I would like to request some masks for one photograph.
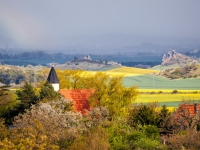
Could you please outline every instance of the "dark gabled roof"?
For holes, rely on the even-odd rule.
[[[51,69],[48,76],[47,81],[50,83],[59,83],[59,81],[55,70],[54,67],[51,67]]]

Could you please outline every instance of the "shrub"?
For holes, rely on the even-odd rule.
[[[160,91],[159,90],[158,94],[162,94],[164,92]]]
[[[173,94],[177,94],[179,92],[177,90],[173,90],[172,93]]]
[[[178,134],[174,135],[171,137],[167,139],[167,144],[171,150],[183,149],[194,150],[200,149],[200,132],[197,132],[193,130],[189,130],[184,134]]]
[[[98,127],[95,127],[86,132],[83,136],[75,140],[71,146],[68,148],[71,150],[79,150],[77,149],[86,150],[106,150],[110,149],[109,139],[108,134],[106,130],[100,126],[96,126]]]

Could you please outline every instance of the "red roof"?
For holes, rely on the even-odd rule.
[[[94,90],[77,89],[76,89],[61,89],[60,92],[66,99],[71,100],[72,100],[74,105],[73,104],[74,110],[79,112],[79,110],[82,114],[86,113],[87,110],[90,110],[89,99],[89,98],[94,91]]]
[[[188,118],[190,117],[194,117],[195,115],[200,113],[200,104],[181,104],[178,108],[174,116],[174,121],[175,121],[177,125],[183,125],[187,126],[189,125],[189,121]]]
[[[195,114],[199,113],[200,108],[200,104],[183,104],[178,107],[178,111],[179,113],[184,110],[186,112],[183,112],[190,116],[194,116]]]

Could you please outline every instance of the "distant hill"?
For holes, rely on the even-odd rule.
[[[56,64],[55,68],[66,69],[70,69],[75,70],[79,69],[84,70],[109,70],[111,68],[120,67],[121,65],[122,64],[112,61],[102,60],[98,61],[96,60],[92,60],[90,56],[88,55],[86,56],[85,56],[80,59],[79,60],[76,56],[72,61],[69,61],[63,64]],[[50,63],[49,65],[51,65]]]
[[[189,78],[195,78],[200,77],[200,60],[199,58],[186,56],[185,54],[182,54],[170,49],[167,55],[165,53],[163,56],[161,65],[155,66],[151,68],[162,71],[158,74],[161,76],[168,77],[166,78],[172,79]]]
[[[200,59],[199,58],[195,58],[187,56],[184,54],[179,53],[174,50],[170,50],[172,49],[169,50],[167,56],[165,53],[163,56],[161,65],[164,66],[168,66],[177,64],[178,66],[182,67],[188,65],[194,64],[198,64],[200,63]]]

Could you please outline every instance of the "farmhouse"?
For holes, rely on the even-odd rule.
[[[86,110],[90,110],[89,100],[88,102],[88,100],[90,96],[91,96],[93,92],[94,94],[94,90],[78,89],[59,89],[59,80],[58,78],[55,70],[52,66],[48,76],[47,81],[53,86],[54,90],[55,91],[59,91],[61,95],[63,95],[66,99],[74,101],[73,102],[73,106],[75,111],[82,112],[80,113],[84,114],[88,111]]]

